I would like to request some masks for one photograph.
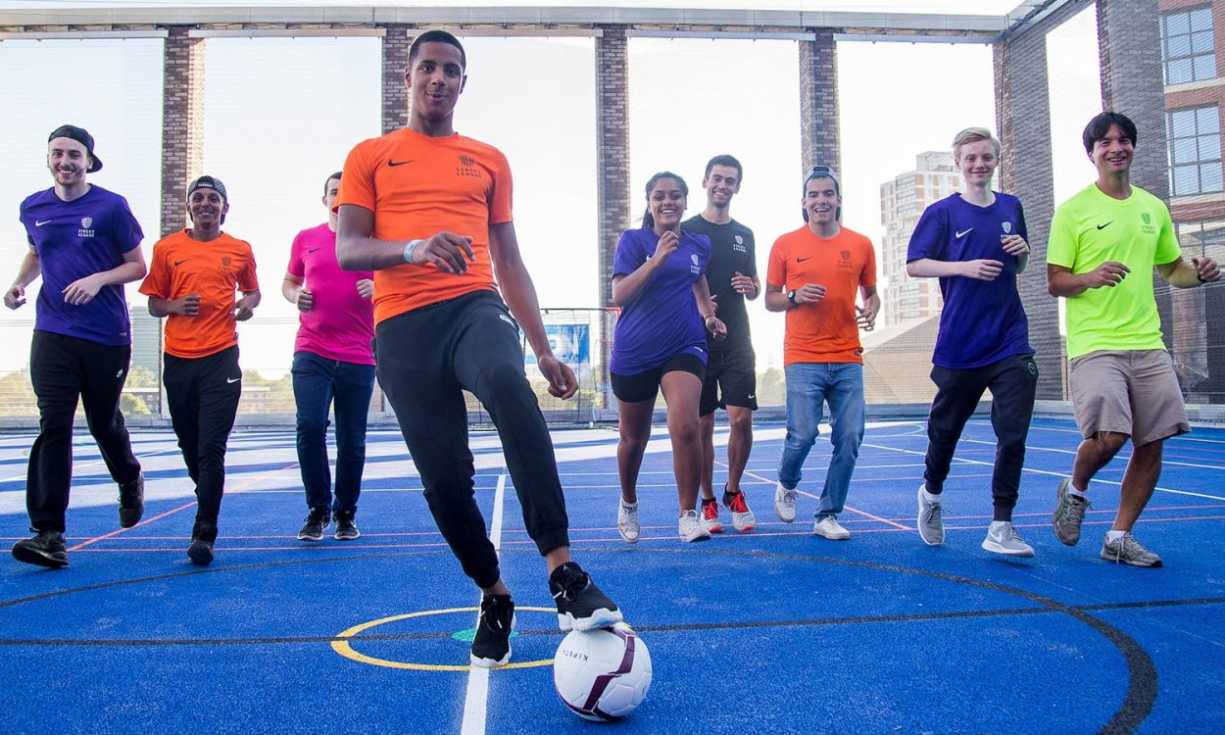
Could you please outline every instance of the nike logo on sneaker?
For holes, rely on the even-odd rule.
[[[401,161],[389,160],[387,165],[390,167],[394,167],[411,163],[414,161],[410,160],[405,160]]]
[[[227,384],[232,384],[237,382],[242,379],[241,378],[241,377],[237,378],[227,378],[226,380]]]
[[[1098,230],[1101,230],[1110,225],[1114,221],[1111,221],[1104,224],[1100,224],[1096,226]]]
[[[41,227],[54,221],[50,219],[48,220],[35,220],[35,227]]]
[[[972,231],[974,227],[972,227],[963,231],[955,232],[955,239],[961,239]]]

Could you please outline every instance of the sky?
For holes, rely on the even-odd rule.
[[[379,133],[379,41],[371,38],[223,39],[206,42],[204,171],[225,180],[232,199],[226,231],[253,243],[265,298],[254,319],[239,327],[244,367],[274,375],[288,368],[297,317],[278,291],[294,233],[323,221],[322,182],[357,141]],[[711,155],[730,152],[744,162],[746,177],[731,214],[756,232],[758,268],[763,275],[772,240],[802,223],[798,207],[801,170],[797,47],[789,41],[632,38],[629,45],[631,227],[637,224],[646,178],[666,168],[684,175],[690,187],[688,215],[703,208],[702,168]],[[467,38],[469,84],[455,113],[458,132],[495,144],[506,153],[515,176],[515,223],[543,307],[598,306],[595,162],[594,41],[586,38]],[[46,132],[69,120],[91,130],[107,167],[90,181],[125,195],[146,232],[146,257],[158,235],[161,94],[161,40],[0,41],[0,69],[23,69],[23,74],[0,74],[0,158],[9,174],[0,181],[0,235],[0,279],[12,278],[26,245],[16,208],[24,196],[51,185],[44,159]],[[914,157],[923,151],[947,149],[955,132],[970,125],[995,126],[991,48],[984,45],[845,43],[838,47],[845,225],[880,241],[879,185],[914,167]],[[1086,12],[1051,35],[1052,103],[1057,199],[1070,195],[1093,174],[1079,147],[1079,130],[1099,105],[1093,12]],[[1,371],[16,369],[27,361],[32,304],[0,317]],[[760,368],[781,364],[782,316],[765,312],[760,300],[749,309]],[[1014,3],[919,1],[913,10],[1004,12]],[[878,9],[883,3],[804,3],[807,9]],[[134,310],[145,307],[132,285],[127,291]],[[672,6],[737,6],[706,2]]]

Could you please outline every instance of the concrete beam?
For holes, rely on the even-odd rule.
[[[0,29],[18,30],[31,27],[148,24],[161,25],[258,24],[262,23],[446,25],[487,24],[524,25],[650,25],[766,27],[791,28],[851,28],[878,31],[1001,33],[1009,27],[1008,16],[876,12],[717,10],[645,8],[556,7],[440,8],[365,6],[339,7],[185,7],[123,8],[15,9],[0,10]]]

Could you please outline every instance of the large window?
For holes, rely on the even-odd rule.
[[[1222,172],[1220,123],[1218,106],[1212,106],[1169,111],[1167,121],[1170,143],[1169,155],[1171,167],[1171,178],[1174,196],[1179,196],[1222,191]]]
[[[1162,16],[1161,28],[1163,61],[1166,84],[1176,84],[1216,78],[1216,66],[1211,8],[1202,8],[1169,13]]]

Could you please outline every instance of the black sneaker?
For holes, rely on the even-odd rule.
[[[589,575],[576,563],[572,561],[563,564],[554,570],[549,579],[549,587],[557,606],[559,627],[563,631],[576,630],[585,631],[609,626],[623,620],[623,615],[616,605],[593,583]]]
[[[336,530],[333,537],[338,540],[353,540],[360,537],[360,532],[357,527],[355,521],[355,512],[340,512],[336,514]]]
[[[473,666],[484,668],[491,668],[508,663],[511,656],[510,637],[514,622],[514,603],[509,595],[491,595],[483,597],[481,603],[480,616],[471,648],[470,661]]]
[[[323,508],[312,508],[305,520],[304,525],[296,537],[300,540],[316,542],[322,540],[324,529],[330,524],[331,518],[329,509],[325,507]]]
[[[193,528],[192,541],[187,551],[188,556],[193,564],[204,566],[208,565],[214,560],[213,548],[217,534],[216,524],[197,519]]]
[[[31,538],[18,541],[12,548],[12,554],[15,559],[22,562],[52,568],[62,568],[68,565],[68,561],[64,539],[62,533],[57,531],[43,530]]]
[[[135,526],[141,519],[144,509],[144,478],[143,471],[138,474],[137,479],[130,483],[119,485],[119,505],[118,514],[121,527],[128,528]]]

